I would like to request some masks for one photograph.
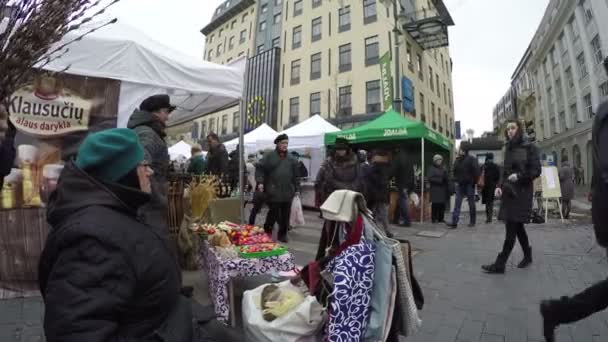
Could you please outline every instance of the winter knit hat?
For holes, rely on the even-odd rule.
[[[278,135],[274,141],[274,144],[278,144],[282,141],[289,140],[287,134],[280,134],[279,137]]]
[[[440,160],[441,160],[442,162],[443,158],[441,155],[437,154],[438,155],[434,155],[433,160],[433,162],[436,162]]]
[[[80,168],[84,170],[99,180],[109,182],[115,182],[123,178],[138,166],[144,159],[144,150],[138,139],[137,135],[131,129],[121,128],[115,128],[102,131],[88,135],[80,146],[75,163]]]

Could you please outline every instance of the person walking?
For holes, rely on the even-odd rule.
[[[593,164],[591,184],[592,218],[595,235],[598,245],[608,251],[608,101],[604,101],[600,106],[594,119],[592,130],[592,156]],[[564,296],[559,299],[541,301],[540,310],[543,320],[544,335],[547,342],[555,342],[554,330],[557,326],[576,322],[608,308],[608,279],[605,279],[570,297]],[[608,65],[608,59],[605,59],[604,66]]]
[[[563,158],[562,165],[559,170],[559,178],[562,197],[561,196],[562,206],[562,214],[565,219],[569,219],[569,215],[571,210],[571,201],[574,197],[575,193],[574,172],[572,168],[569,163],[567,158]]]
[[[16,128],[11,124],[13,123],[8,122],[7,129],[4,133],[4,140],[0,140],[0,192],[3,186],[4,177],[10,174],[13,167],[16,156],[16,150],[14,146],[14,141],[16,133]]]
[[[192,300],[180,295],[180,271],[171,251],[168,237],[138,219],[138,209],[152,199],[153,170],[145,159],[146,152],[134,131],[120,128],[107,130],[88,135],[80,146],[76,159],[67,163],[59,179],[57,190],[52,194],[48,205],[47,216],[51,229],[40,258],[39,271],[39,286],[44,302],[44,331],[48,342],[77,342],[136,341],[149,342],[163,340],[178,342],[207,341],[243,341],[242,336],[216,320],[212,307],[203,307]]]
[[[363,192],[363,176],[360,164],[356,155],[353,151],[347,139],[341,138],[337,138],[334,147],[334,154],[327,160],[323,164],[318,172],[315,184],[315,189],[320,195],[320,204],[324,203],[327,198],[336,190],[350,190],[358,192]]]
[[[534,192],[533,181],[541,175],[541,164],[537,147],[524,136],[521,123],[516,120],[508,120],[507,125],[507,141],[505,149],[505,156],[502,183],[495,189],[495,195],[502,199],[498,218],[506,223],[506,234],[502,250],[497,257],[494,263],[482,266],[483,272],[504,274],[507,261],[517,238],[524,253],[524,257],[517,267],[522,268],[528,267],[532,262],[532,251],[524,224],[529,222],[532,211],[533,197]]]
[[[297,179],[297,162],[288,152],[289,137],[285,134],[281,134],[276,138],[274,142],[276,146],[275,150],[264,154],[263,158],[256,167],[256,179],[258,190],[264,192],[269,209],[264,228],[267,233],[272,234],[276,222],[279,226],[278,237],[279,241],[287,243],[288,239],[287,235],[288,231],[292,200],[299,192],[299,183]]]
[[[202,149],[200,145],[194,144],[191,148],[191,157],[190,162],[186,171],[190,174],[199,176],[204,174],[206,170],[206,162],[205,158],[202,153]]]
[[[414,191],[415,179],[413,167],[407,152],[404,148],[400,148],[396,153],[392,163],[393,167],[391,175],[391,178],[394,178],[398,193],[397,222],[400,226],[408,227],[412,226],[409,214],[409,194]]]
[[[220,142],[219,138],[216,133],[211,133],[207,135],[206,139],[209,146],[209,150],[207,156],[207,172],[212,175],[219,177],[223,177],[227,176],[228,170],[228,164],[229,160],[228,153],[224,145]]]
[[[132,114],[128,122],[127,127],[135,132],[144,149],[145,154],[144,159],[149,163],[154,173],[152,177],[152,200],[142,207],[142,214],[144,221],[152,226],[155,226],[168,231],[168,178],[170,159],[167,145],[165,141],[166,133],[165,134],[166,125],[170,114],[176,107],[170,103],[170,95],[160,94],[146,98],[140,105],[139,109]]]
[[[430,168],[428,174],[428,179],[430,186],[430,193],[431,209],[432,223],[444,222],[444,216],[446,208],[446,203],[449,199],[448,192],[448,187],[449,181],[447,172],[443,166],[443,158],[440,154],[433,157],[433,163]]]
[[[494,162],[494,154],[490,152],[486,155],[486,159],[484,165],[482,166],[483,184],[482,191],[482,202],[485,206],[486,212],[486,224],[492,223],[493,214],[494,210],[495,190],[498,183],[500,179],[500,171],[498,166]]]
[[[468,151],[463,147],[461,147],[458,152],[458,156],[455,161],[453,172],[456,184],[455,189],[456,195],[454,208],[453,210],[451,223],[447,224],[449,228],[453,229],[457,228],[461,210],[462,202],[465,196],[467,198],[470,212],[470,218],[469,227],[474,227],[476,223],[476,211],[475,188],[479,175],[479,166],[476,158],[472,156],[468,155]]]
[[[391,174],[391,167],[389,159],[389,152],[385,150],[374,150],[372,154],[371,164],[366,167],[364,173],[365,186],[364,195],[368,207],[372,212],[375,220],[382,228],[388,237],[394,236],[389,227],[389,189],[389,182]]]

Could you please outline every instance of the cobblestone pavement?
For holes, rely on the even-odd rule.
[[[421,315],[423,322],[421,329],[407,341],[419,342],[462,342],[469,341],[492,342],[498,341],[519,342],[543,341],[538,305],[541,299],[575,293],[608,275],[608,267],[604,251],[597,247],[587,216],[573,215],[579,219],[563,224],[554,219],[543,225],[527,225],[533,249],[534,263],[530,268],[521,270],[514,267],[522,257],[521,249],[516,245],[505,275],[485,275],[480,270],[480,265],[493,261],[502,243],[504,229],[502,224],[479,224],[474,228],[466,228],[467,218],[462,218],[463,225],[455,230],[446,230],[444,226],[418,223],[410,228],[393,227],[399,237],[410,239],[415,249],[414,270],[424,290],[426,303]],[[0,341],[42,341],[41,321],[42,305],[39,298],[0,301]],[[608,313],[600,313],[590,318],[569,326],[559,327],[557,335],[559,342],[591,342],[608,341]],[[306,213],[307,224],[290,232],[290,248],[301,266],[314,258],[322,222],[315,213]],[[194,285],[196,299],[209,304],[204,275],[193,272],[185,272],[185,281]],[[240,281],[236,284],[237,292],[268,281],[267,277]],[[486,217],[478,217],[482,222]]]

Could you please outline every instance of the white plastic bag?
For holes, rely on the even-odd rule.
[[[314,296],[306,296],[302,303],[285,315],[277,318],[270,322],[264,320],[260,306],[261,304],[261,294],[266,285],[263,285],[255,289],[244,292],[242,305],[243,317],[244,331],[248,341],[273,342],[299,342],[316,341],[316,336],[322,328],[326,316],[325,311]],[[289,280],[275,285],[281,288],[287,288],[298,291],[300,290],[291,284]]]
[[[292,202],[290,220],[290,226],[294,227],[304,225],[305,223],[304,217],[303,210],[300,198],[299,196],[295,196]]]

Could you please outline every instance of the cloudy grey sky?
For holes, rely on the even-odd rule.
[[[511,76],[537,28],[549,0],[444,0],[457,26],[450,28],[450,49],[454,64],[453,84],[454,90],[456,120],[461,120],[463,131],[469,128],[474,129],[477,136],[483,132],[492,128],[492,109],[509,87]],[[160,42],[196,57],[201,57],[204,46],[204,40],[200,30],[210,19],[214,10],[223,0],[123,0],[111,10],[113,14],[146,32]]]

